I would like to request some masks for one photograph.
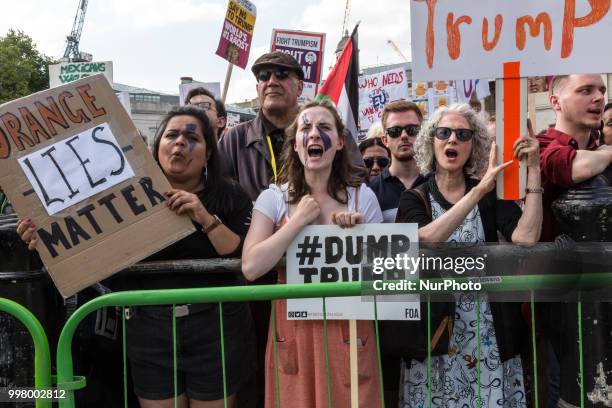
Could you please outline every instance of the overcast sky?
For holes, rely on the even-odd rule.
[[[114,64],[114,81],[129,85],[178,94],[178,86],[181,76],[189,76],[204,82],[223,82],[228,62],[215,55],[227,4],[225,0],[89,0],[80,46],[80,50],[93,54],[94,61],[112,60]],[[327,33],[323,75],[326,75],[334,60],[333,53],[340,38],[345,8],[345,0],[255,0],[257,15],[254,36],[247,70],[234,67],[227,99],[230,103],[256,97],[254,78],[249,67],[258,56],[269,50],[272,28],[283,28]],[[387,39],[392,39],[406,57],[410,58],[410,24],[409,1],[387,0],[351,0],[349,31],[357,21],[361,21],[359,32],[360,66],[364,67],[386,63],[397,63],[403,61],[387,44]],[[79,0],[18,0],[3,2],[3,10],[0,14],[0,36],[4,36],[9,28],[22,30],[33,39],[42,53],[57,58],[63,55],[66,35],[70,33]]]

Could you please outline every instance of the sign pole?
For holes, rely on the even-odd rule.
[[[536,125],[536,115],[535,94],[533,93],[529,93],[528,96],[528,116],[531,122],[531,126],[534,131],[537,128]]]
[[[520,62],[508,62],[503,64],[503,78],[496,80],[496,137],[498,164],[513,160],[513,144],[520,137],[527,134],[527,78],[520,78]],[[524,161],[522,163],[516,162],[509,166],[498,176],[496,186],[498,199],[506,200],[518,200],[524,198],[526,183],[526,169]]]
[[[351,400],[351,408],[359,408],[359,395],[358,372],[358,363],[357,340],[357,331],[356,320],[352,319],[353,320],[349,320],[349,336],[350,358],[350,378]]]
[[[228,89],[231,77],[233,66],[233,64],[228,62],[228,67],[226,73],[222,95],[221,100],[224,105],[225,103]]]

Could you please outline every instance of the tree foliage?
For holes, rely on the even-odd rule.
[[[11,29],[4,37],[0,37],[0,104],[21,97],[49,88],[49,81],[48,68],[49,64],[55,63],[55,61],[39,52],[31,38],[21,31],[15,31]]]

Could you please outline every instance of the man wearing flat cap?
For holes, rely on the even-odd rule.
[[[291,55],[280,52],[271,52],[263,55],[256,60],[251,69],[257,80],[256,87],[260,104],[260,111],[254,119],[240,124],[231,129],[219,144],[219,149],[227,156],[232,175],[247,193],[252,201],[256,200],[260,192],[268,188],[269,184],[273,182],[280,169],[279,161],[284,138],[284,131],[294,120],[298,110],[298,97],[302,94],[304,74],[301,66]]]
[[[254,202],[260,193],[274,183],[281,166],[280,159],[286,129],[294,120],[298,111],[298,97],[302,94],[304,74],[302,67],[291,55],[277,51],[264,54],[257,59],[251,69],[257,80],[256,87],[261,109],[255,119],[243,123],[231,129],[219,143],[219,149],[227,158],[232,175]],[[354,165],[365,170],[364,164],[356,144],[350,136],[347,144]]]

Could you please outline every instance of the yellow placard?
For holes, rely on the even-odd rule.
[[[226,19],[235,25],[243,30],[250,35],[252,35],[254,30],[255,19],[255,15],[253,14],[236,2],[232,0],[229,1],[228,9],[226,15]]]

